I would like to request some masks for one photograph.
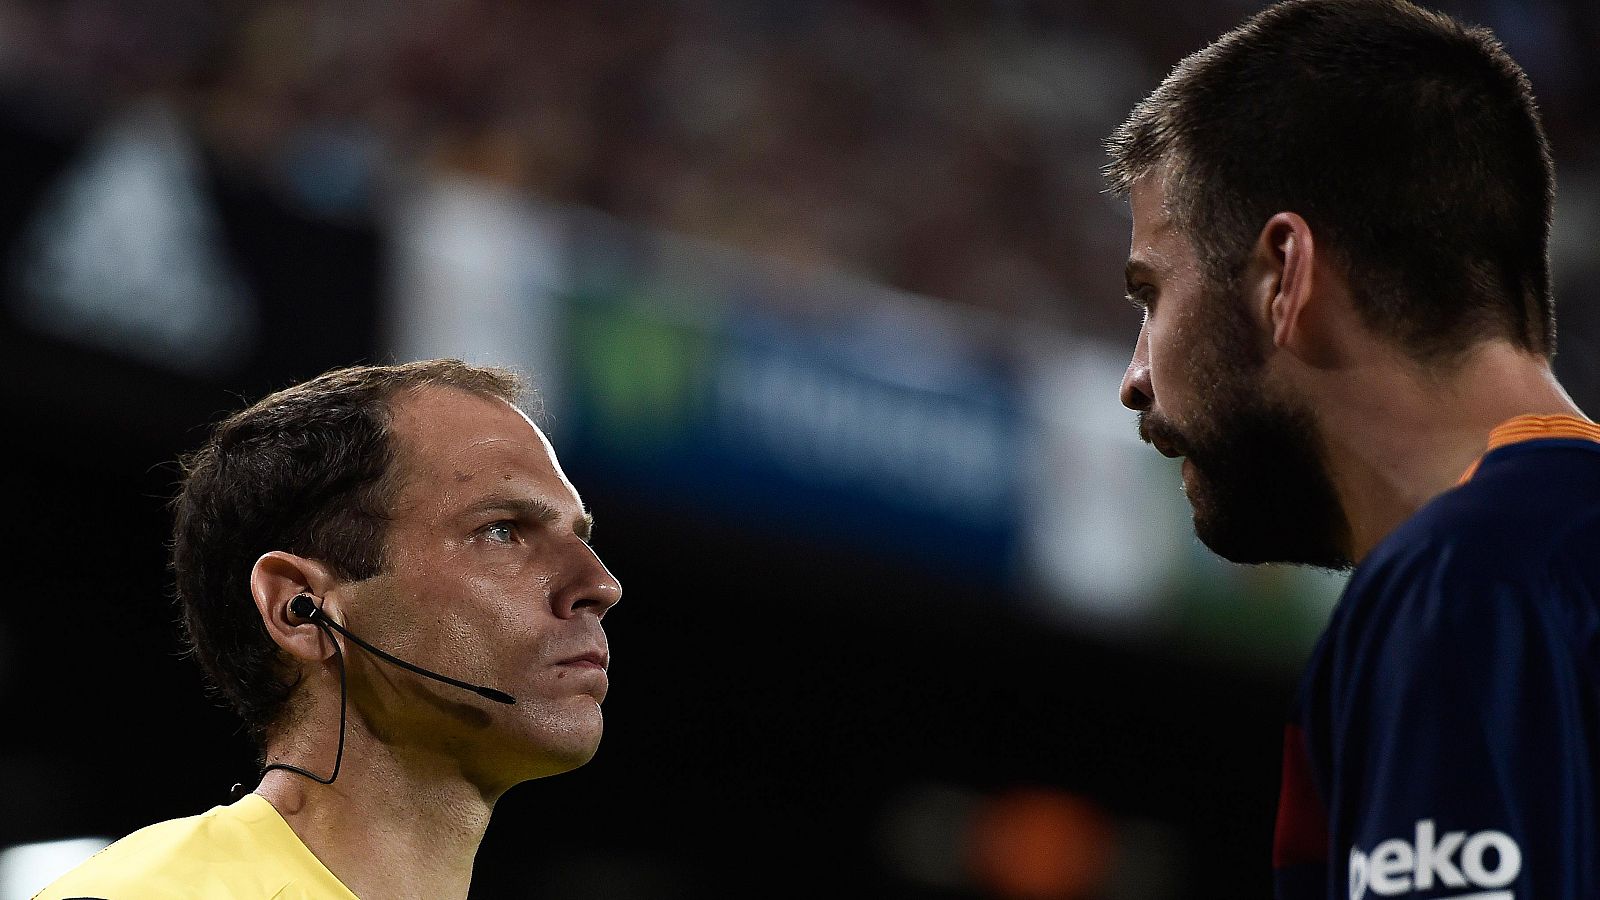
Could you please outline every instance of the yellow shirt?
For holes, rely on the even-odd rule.
[[[317,858],[265,798],[251,793],[231,805],[215,807],[200,815],[153,824],[116,841],[36,894],[34,900],[69,900],[73,898],[102,898],[106,900],[172,900],[198,898],[225,900],[358,900]]]

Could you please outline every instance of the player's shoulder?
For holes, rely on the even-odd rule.
[[[1437,675],[1462,664],[1476,667],[1475,679],[1492,667],[1517,665],[1517,651],[1536,651],[1550,658],[1571,656],[1600,632],[1600,555],[1592,551],[1600,542],[1600,443],[1581,447],[1508,447],[1487,456],[1473,479],[1435,498],[1385,538],[1355,569],[1307,667],[1303,688],[1309,705],[1330,684],[1348,698],[1354,684],[1387,685],[1402,674],[1430,667]]]
[[[1514,619],[1535,618],[1550,622],[1589,621],[1600,598],[1600,556],[1592,548],[1600,544],[1600,444],[1586,441],[1536,441],[1502,448],[1487,455],[1471,480],[1436,497],[1379,543],[1352,574],[1331,625],[1340,634],[1359,641],[1376,637],[1390,643],[1407,634],[1454,634],[1491,628]]]
[[[1589,441],[1545,440],[1508,446],[1487,454],[1471,479],[1433,499],[1382,541],[1357,572],[1389,579],[1409,573],[1444,583],[1484,583],[1529,577],[1567,559],[1581,563],[1595,558],[1590,549],[1600,537],[1600,443]]]

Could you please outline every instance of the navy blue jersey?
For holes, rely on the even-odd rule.
[[[1279,900],[1363,900],[1369,898],[1508,900],[1595,900],[1600,894],[1600,600],[1600,427],[1577,419],[1520,417],[1497,429],[1489,450],[1464,483],[1432,501],[1379,544],[1356,569],[1304,673],[1287,732],[1274,857]]]

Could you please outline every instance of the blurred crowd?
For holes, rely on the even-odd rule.
[[[1171,64],[1262,4],[1243,0],[1177,5],[1154,0],[757,2],[632,2],[581,0],[391,2],[387,0],[5,0],[0,3],[0,77],[9,91],[47,89],[55,104],[92,114],[153,93],[177,102],[218,162],[267,180],[317,215],[366,216],[395,179],[459,172],[520,188],[548,201],[596,208],[639,223],[722,242],[789,261],[843,269],[910,291],[1123,341],[1133,320],[1120,298],[1126,227],[1121,204],[1104,195],[1099,175],[1102,138]],[[1435,5],[1493,26],[1533,76],[1562,165],[1593,172],[1600,80],[1600,11],[1588,0],[1463,0]]]

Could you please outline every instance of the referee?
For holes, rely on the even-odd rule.
[[[1167,456],[1178,457],[1198,536],[1219,555],[1241,563],[1284,562],[1355,570],[1305,672],[1287,731],[1274,854],[1278,898],[1476,898],[1480,900],[1592,900],[1600,895],[1600,435],[1553,376],[1554,318],[1547,251],[1554,187],[1551,158],[1527,77],[1489,32],[1396,0],[1292,0],[1268,8],[1180,63],[1109,138],[1111,183],[1130,196],[1133,221],[1127,292],[1145,316],[1122,388],[1122,403],[1139,412],[1141,435]]]
[[[465,898],[475,855],[498,797],[519,782],[572,770],[590,760],[600,740],[609,659],[602,620],[621,588],[587,544],[592,521],[542,433],[519,408],[520,382],[507,371],[436,361],[339,369],[277,393],[224,420],[190,460],[175,508],[174,565],[188,641],[215,686],[233,705],[261,744],[264,775],[252,793],[196,816],[152,825],[119,840],[44,890],[38,898],[297,900],[301,898]]]

